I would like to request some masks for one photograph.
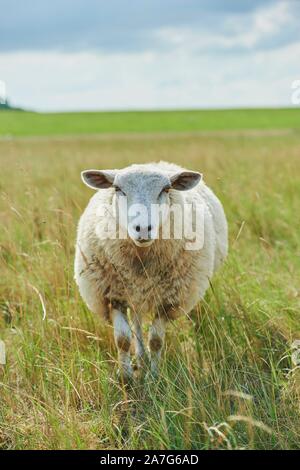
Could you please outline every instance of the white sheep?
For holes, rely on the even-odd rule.
[[[203,297],[209,285],[209,280],[226,256],[228,247],[228,234],[226,218],[220,201],[204,183],[200,173],[189,171],[174,164],[161,162],[131,166],[120,170],[89,170],[82,172],[82,179],[89,187],[98,190],[91,199],[79,222],[75,258],[75,279],[82,297],[91,311],[112,321],[122,377],[127,380],[132,377],[133,373],[130,357],[132,334],[127,315],[129,309],[132,318],[136,352],[138,364],[143,365],[147,356],[142,333],[142,320],[146,313],[153,313],[154,317],[149,333],[150,364],[153,372],[157,371],[164,340],[166,321],[182,314],[188,314]],[[184,225],[181,218],[185,216],[185,225],[190,224],[190,232],[195,237],[199,235],[198,245],[193,246],[190,235],[176,236],[176,230]],[[166,237],[163,232],[166,227],[172,227]]]

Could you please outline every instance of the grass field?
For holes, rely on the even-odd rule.
[[[18,136],[75,134],[69,137],[0,139],[1,182],[0,217],[1,226],[0,241],[0,337],[6,344],[7,364],[0,367],[0,449],[115,448],[124,449],[231,449],[299,449],[300,433],[300,374],[291,357],[291,343],[300,337],[300,239],[300,139],[299,128],[299,110],[257,111],[215,112],[215,120],[203,112],[169,114],[164,121],[159,113],[118,115],[102,114],[65,116],[4,113],[0,114],[0,134]],[[124,389],[116,380],[116,355],[111,328],[89,312],[80,298],[73,280],[73,264],[75,231],[78,218],[92,193],[80,181],[80,170],[90,167],[117,167],[159,159],[169,160],[203,172],[207,182],[222,200],[228,217],[230,232],[230,252],[227,262],[214,279],[202,305],[194,313],[194,321],[181,320],[169,325],[160,379],[155,382],[137,383],[134,389]],[[81,136],[76,134],[100,131],[116,135]],[[198,134],[188,131],[227,130],[231,131]],[[246,128],[261,132],[234,132]]]
[[[9,136],[37,136],[94,134],[103,133],[162,132],[184,132],[257,129],[271,130],[276,129],[300,129],[300,110],[296,108],[281,109],[254,109],[194,111],[165,111],[143,112],[115,112],[105,113],[101,112],[85,113],[51,113],[47,114],[15,112],[0,112],[0,135]]]

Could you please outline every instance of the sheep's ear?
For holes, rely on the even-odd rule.
[[[112,170],[95,170],[86,170],[81,172],[81,177],[83,182],[88,186],[93,189],[103,189],[110,188],[114,181],[116,175],[116,171]]]
[[[170,178],[171,184],[171,188],[174,189],[182,191],[189,190],[193,188],[200,182],[202,178],[202,174],[197,172],[191,171],[183,171],[179,173],[177,173]]]

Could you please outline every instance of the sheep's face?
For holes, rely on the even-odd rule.
[[[164,172],[155,170],[150,170],[138,165],[134,165],[131,167],[120,170],[89,170],[82,172],[82,178],[85,183],[94,189],[103,189],[114,188],[113,204],[118,218],[119,226],[126,230],[129,236],[138,247],[146,247],[151,245],[155,239],[159,238],[160,227],[164,224],[169,215],[169,211],[171,203],[170,194],[172,190],[176,190],[181,191],[191,189],[200,181],[201,177],[199,173],[188,171],[183,171],[174,175],[169,175]]]

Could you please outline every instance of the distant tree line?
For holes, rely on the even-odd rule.
[[[0,100],[0,111],[5,110],[23,111],[22,110],[21,108],[17,108],[10,105],[9,101],[6,98],[6,100],[1,102]]]

